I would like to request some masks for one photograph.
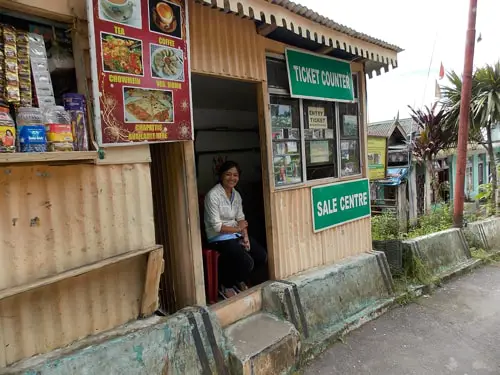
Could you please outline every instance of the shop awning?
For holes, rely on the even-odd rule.
[[[397,59],[397,53],[403,51],[401,48],[342,25],[303,6],[287,0],[195,0],[196,2],[223,10],[228,13],[232,13],[245,18],[253,19],[259,23],[259,31],[262,35],[266,36],[274,32],[278,29],[284,29],[302,38],[307,39],[323,46],[317,52],[326,54],[334,50],[340,50],[355,57],[357,61],[365,60],[366,72],[370,78],[374,72],[378,75],[383,70],[387,72],[390,66],[396,68],[398,64]]]

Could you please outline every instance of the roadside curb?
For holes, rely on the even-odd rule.
[[[449,282],[456,278],[464,275],[480,267],[489,263],[496,258],[500,256],[500,250],[490,254],[483,259],[471,259],[471,262],[467,262],[466,264],[459,267],[450,272],[447,272],[438,277],[438,281],[427,284],[417,285],[410,285],[407,291],[401,293],[396,296],[393,307],[397,307],[399,301],[409,299],[413,300],[422,296],[430,294],[436,290],[444,284]]]

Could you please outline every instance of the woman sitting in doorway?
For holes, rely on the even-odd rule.
[[[249,278],[253,270],[265,265],[267,261],[267,251],[252,238],[248,234],[248,224],[243,213],[242,198],[235,188],[239,181],[241,170],[237,162],[227,161],[219,168],[219,183],[210,190],[205,198],[205,205],[204,218],[206,235],[211,248],[219,253],[219,278],[221,285],[221,293],[225,299],[234,296],[237,292],[249,289],[245,283]]]

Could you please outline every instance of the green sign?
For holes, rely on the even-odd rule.
[[[313,187],[311,192],[313,216],[313,227],[315,233],[329,228],[371,216],[370,202],[369,185],[368,179],[363,179],[347,182],[337,183],[328,185]]]
[[[294,49],[286,49],[286,55],[287,65],[291,96],[297,98],[326,100],[327,101],[351,102],[354,100],[353,89],[353,82],[350,63],[340,60],[311,53],[299,51]]]

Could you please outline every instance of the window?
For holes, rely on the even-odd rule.
[[[483,185],[484,183],[484,160],[482,155],[479,156],[478,171],[478,183],[479,185]]]
[[[466,191],[468,197],[473,190],[473,159],[471,158],[469,158],[467,162],[466,173]]]
[[[335,108],[334,103],[317,101],[303,101],[304,115],[304,127],[305,153],[307,172],[307,180],[321,179],[332,177],[338,177],[337,171],[337,167],[335,131]]]
[[[276,186],[281,186],[289,184],[294,184],[302,182],[301,149],[300,123],[299,100],[276,96],[271,96],[271,111],[272,137],[273,153],[273,165],[275,182]]]
[[[339,103],[340,134],[341,152],[341,176],[344,177],[360,174],[360,155],[359,132],[358,109],[358,103]]]
[[[270,106],[272,133],[273,162],[275,186],[279,187],[314,180],[330,178],[340,178],[359,175],[361,171],[360,142],[360,127],[358,101],[359,94],[357,74],[353,74],[354,96],[355,100],[351,103],[344,103],[328,101],[300,99],[291,98],[289,92],[289,84],[285,59],[277,57],[267,58],[268,85],[270,96]]]

